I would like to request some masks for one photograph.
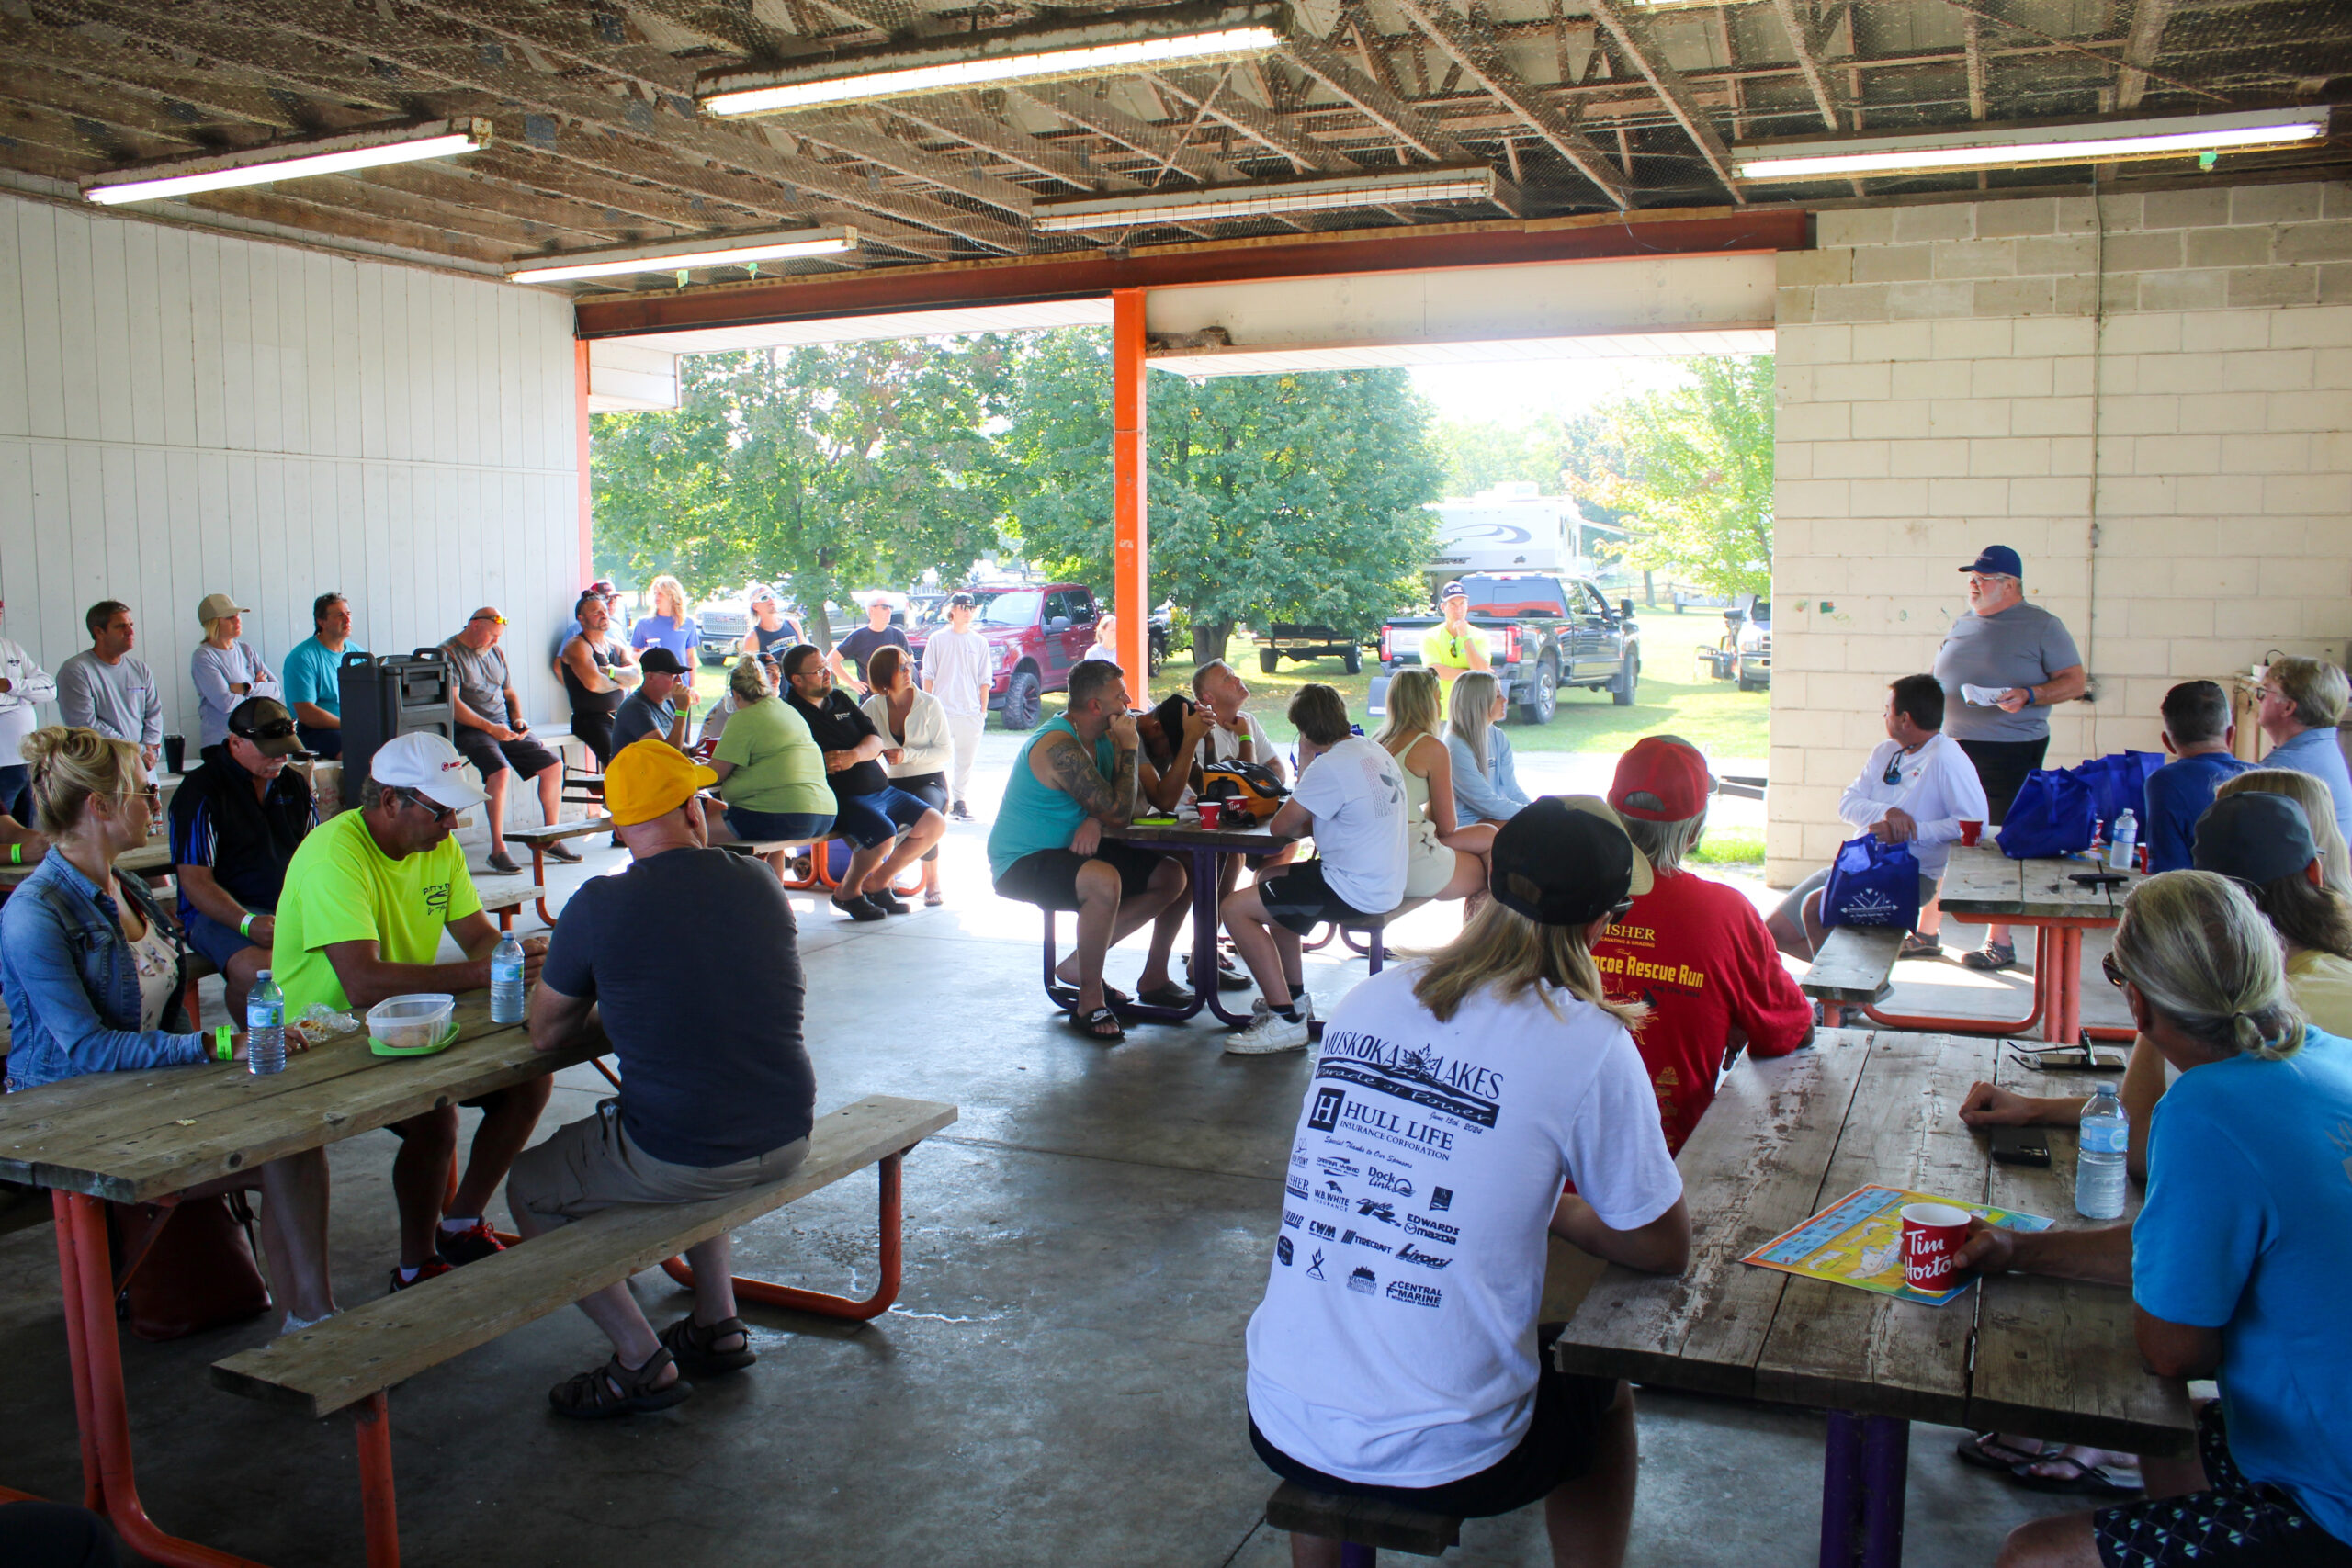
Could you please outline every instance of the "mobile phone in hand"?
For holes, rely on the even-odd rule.
[[[2052,1164],[2045,1129],[2030,1126],[1999,1126],[1992,1129],[1990,1149],[1992,1159],[2004,1164],[2046,1168]]]

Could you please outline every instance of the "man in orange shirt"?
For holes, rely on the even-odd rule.
[[[1684,870],[1681,862],[1702,837],[1713,781],[1702,756],[1687,743],[1669,737],[1645,738],[1620,759],[1609,799],[1634,843],[1651,862],[1656,880],[1592,951],[1611,1000],[1642,1001],[1653,1010],[1635,1040],[1655,1088],[1668,1149],[1678,1154],[1714,1097],[1718,1077],[1733,1053],[1743,1046],[1758,1056],[1782,1056],[1812,1040],[1814,1012],[1783,964],[1753,904],[1736,890]]]

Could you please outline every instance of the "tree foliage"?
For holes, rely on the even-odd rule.
[[[681,410],[597,415],[592,452],[595,546],[599,560],[626,562],[635,575],[672,570],[697,592],[757,580],[779,583],[811,614],[820,640],[831,641],[825,601],[845,602],[851,589],[911,581],[932,568],[957,577],[995,548],[1010,465],[987,431],[1007,416],[1014,358],[1005,340],[992,335],[691,356],[681,359]]]
[[[1577,501],[1585,516],[1596,523],[1620,526],[1623,513],[1609,500],[1609,489],[1619,478],[1625,462],[1607,420],[1593,411],[1566,417],[1550,411],[1514,425],[1498,421],[1440,421],[1434,442],[1446,466],[1446,496],[1464,500],[1501,483],[1534,482],[1543,495],[1567,495]]]
[[[1306,623],[1360,633],[1423,595],[1419,574],[1431,549],[1433,526],[1425,504],[1440,495],[1442,471],[1430,438],[1431,413],[1400,370],[1215,378],[1197,384],[1159,372],[1148,378],[1147,416],[1151,596],[1173,599],[1190,615],[1199,649],[1220,649],[1235,621]],[[1014,413],[1002,443],[1023,477],[1011,510],[1023,554],[1053,575],[1107,584],[1112,556],[1109,337],[1100,330],[1075,329],[1042,335],[1023,351]]]
[[[1628,557],[1636,567],[1669,570],[1679,578],[1716,593],[1769,592],[1772,547],[1774,457],[1774,361],[1770,355],[1694,360],[1690,386],[1620,400],[1604,409],[1610,435],[1620,450],[1615,472],[1598,486],[1605,502],[1623,510],[1632,531]]]

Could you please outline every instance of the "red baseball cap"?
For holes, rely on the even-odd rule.
[[[1677,822],[1699,816],[1715,787],[1702,754],[1686,743],[1662,737],[1643,738],[1619,759],[1608,801],[1621,815],[1648,821]],[[1654,795],[1662,804],[1656,809],[1629,806],[1628,797],[1639,792]]]

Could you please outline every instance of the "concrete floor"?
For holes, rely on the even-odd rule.
[[[566,1310],[409,1382],[391,1396],[403,1545],[411,1563],[953,1565],[1134,1563],[1272,1568],[1288,1551],[1260,1514],[1272,1483],[1244,1436],[1242,1332],[1261,1291],[1281,1168],[1308,1067],[1303,1057],[1226,1058],[1216,1026],[1139,1027],[1115,1050],[1090,1045],[1058,1025],[1038,989],[1035,911],[987,896],[983,826],[956,826],[945,852],[952,904],[881,926],[855,927],[797,895],[812,1007],[808,1033],[822,1111],[875,1091],[953,1100],[963,1119],[906,1162],[906,1286],[894,1311],[863,1328],[752,1308],[759,1366],[659,1416],[574,1425],[547,1412],[545,1389],[606,1353],[587,1320]],[[348,1420],[316,1422],[213,1391],[204,1368],[263,1337],[254,1325],[159,1347],[124,1338],[141,1496],[173,1532],[276,1565],[362,1562],[355,1450]],[[1822,1420],[1807,1413],[1654,1393],[1640,1396],[1644,1467],[1631,1562],[1683,1568],[1811,1563],[1816,1554]],[[78,1496],[78,1463],[49,1227],[0,1238],[0,1428],[10,1433],[0,1484],[58,1498]],[[1952,1460],[1954,1431],[1915,1428],[1907,1532],[1914,1564],[1989,1563],[2006,1529],[2052,1504]],[[874,1271],[874,1188],[859,1178],[807,1200],[738,1237],[742,1272],[863,1294]],[[379,1133],[334,1147],[334,1273],[345,1305],[379,1295],[390,1265],[390,1136]],[[2019,983],[1969,976],[1956,965],[1905,964],[1897,1006],[2004,1010]],[[1468,1522],[1453,1562],[1494,1564],[1545,1562],[1539,1516]],[[585,1067],[564,1075],[543,1131],[589,1112],[604,1084]],[[656,1272],[636,1285],[657,1325],[684,1311],[686,1297]],[[1318,957],[1308,984],[1335,999],[1365,968]],[[992,730],[979,799],[994,799],[1015,739]],[[1442,942],[1459,914],[1440,908],[1417,916],[1400,942]],[[619,856],[599,849],[585,871],[612,870]],[[1111,977],[1131,980],[1136,958],[1119,954]]]

